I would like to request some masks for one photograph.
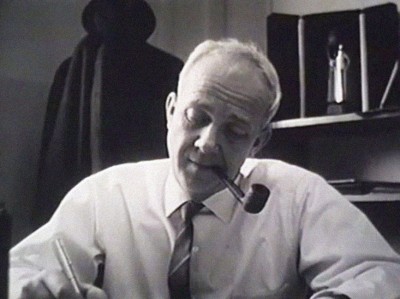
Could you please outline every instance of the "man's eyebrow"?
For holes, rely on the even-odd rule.
[[[244,126],[247,130],[252,128],[252,122],[250,118],[242,116],[238,116],[237,114],[230,114],[227,119],[230,121],[237,123]],[[201,98],[199,95],[186,109],[197,109],[202,110],[208,113],[212,113],[214,109],[213,105],[208,105],[203,103],[199,103],[199,102]],[[237,107],[237,106],[228,101],[226,101],[230,104]],[[218,99],[224,101],[226,100],[220,99]]]
[[[233,114],[229,116],[228,119],[240,124],[249,129],[251,129],[252,125],[251,120],[243,117],[241,117],[237,115]]]
[[[213,111],[213,107],[208,105],[202,104],[204,103],[199,103],[200,99],[201,98],[196,98],[193,102],[188,105],[186,109],[196,109],[203,110],[207,112],[211,112]]]

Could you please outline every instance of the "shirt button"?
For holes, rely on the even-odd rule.
[[[193,246],[192,248],[192,252],[195,253],[197,253],[199,251],[199,247],[197,246]]]

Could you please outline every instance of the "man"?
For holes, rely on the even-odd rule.
[[[279,105],[280,91],[278,78],[272,65],[255,47],[233,40],[207,41],[199,45],[189,57],[180,75],[177,94],[171,92],[166,102],[169,159],[127,164],[116,166],[89,177],[76,186],[64,199],[51,221],[11,250],[11,298],[63,298],[73,298],[71,284],[61,271],[52,247],[55,238],[61,236],[65,243],[79,281],[88,298],[188,298],[272,298],[293,299],[304,298],[308,287],[313,291],[312,298],[397,298],[400,294],[400,258],[390,247],[363,214],[354,207],[318,175],[280,161],[249,159],[268,141],[270,133],[269,124]],[[219,169],[238,184],[245,193],[253,183],[263,184],[271,191],[264,209],[255,214],[247,213],[217,177],[214,168]],[[104,263],[104,282],[101,290],[88,286],[95,280],[99,263]],[[182,231],[175,228],[182,223],[181,207],[195,206],[196,202],[199,210],[186,218]],[[190,250],[179,248],[184,235],[188,231]],[[187,269],[181,279],[173,280],[173,276],[183,268]],[[177,259],[178,251],[186,251],[185,258]],[[175,290],[191,292],[175,295]]]

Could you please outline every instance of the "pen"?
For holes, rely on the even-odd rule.
[[[71,260],[68,254],[61,238],[58,238],[54,240],[54,242],[56,255],[61,266],[63,271],[71,283],[73,287],[75,292],[83,297],[85,297],[80,286],[78,279],[73,269]]]

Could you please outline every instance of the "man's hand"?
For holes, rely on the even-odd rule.
[[[51,271],[43,270],[31,280],[23,287],[20,299],[55,299],[53,298],[62,299],[80,299],[84,298],[91,299],[107,299],[107,295],[102,290],[90,285],[82,284],[82,292],[87,295],[83,297],[75,292],[70,281],[66,277],[64,273],[60,271]]]

